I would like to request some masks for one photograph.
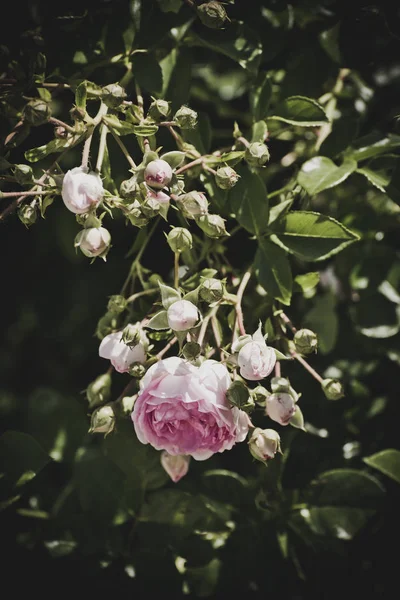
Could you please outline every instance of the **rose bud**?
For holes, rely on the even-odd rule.
[[[327,399],[332,400],[337,400],[343,397],[344,395],[343,387],[340,381],[332,379],[324,379],[321,385],[325,395]]]
[[[268,376],[272,371],[276,363],[276,355],[274,349],[266,345],[265,341],[261,336],[255,340],[253,335],[252,340],[242,346],[239,351],[237,359],[240,370],[240,373],[242,377],[251,381],[258,381]]]
[[[81,214],[87,212],[91,209],[96,207],[102,199],[104,191],[102,181],[99,175],[93,172],[87,172],[87,169],[83,167],[76,167],[67,172],[63,178],[62,189],[62,196],[64,203],[69,210],[76,214]]]
[[[146,167],[144,173],[144,178],[147,184],[153,188],[158,189],[163,188],[169,184],[171,180],[173,175],[171,167],[167,162],[161,159],[157,159],[149,162]]]
[[[288,425],[292,417],[296,411],[296,404],[291,394],[287,393],[273,393],[266,400],[266,414],[273,420],[284,426]]]
[[[16,164],[13,168],[13,174],[18,184],[23,185],[30,184],[34,182],[34,175],[32,169],[29,165],[21,164]]]
[[[115,416],[113,408],[109,404],[99,408],[92,414],[91,421],[91,425],[88,433],[105,433],[106,435],[111,432],[114,428],[115,420]]]
[[[192,236],[189,230],[185,228],[179,227],[175,227],[167,234],[167,241],[172,251],[176,253],[177,252],[179,253],[188,250],[192,249]]]
[[[252,166],[259,167],[263,166],[268,160],[269,162],[270,156],[268,148],[264,143],[260,142],[254,142],[249,145],[246,149],[244,157],[248,164]]]
[[[110,84],[102,88],[102,93],[101,97],[103,102],[111,109],[116,108],[122,104],[125,99],[127,95],[124,89],[118,84]]]
[[[141,342],[132,348],[126,344],[121,339],[121,332],[115,332],[104,337],[99,346],[99,356],[106,359],[109,359],[117,372],[122,373],[128,372],[131,365],[136,362],[143,363],[146,361],[146,354],[147,338],[143,332],[143,339],[146,343]]]
[[[309,354],[317,351],[318,341],[317,336],[312,330],[308,329],[300,329],[295,333],[294,338],[295,350],[301,354]]]
[[[147,342],[147,337],[141,326],[140,322],[136,322],[135,324],[130,324],[132,323],[126,325],[122,332],[121,339],[125,344],[131,347],[135,346],[141,342],[146,346]]]
[[[224,294],[224,287],[223,282],[219,280],[214,278],[208,278],[203,280],[200,286],[199,293],[200,297],[206,302],[211,303],[221,300]]]
[[[177,125],[182,129],[192,129],[196,126],[198,115],[196,114],[198,113],[186,106],[182,106],[175,114],[173,118]]]
[[[170,305],[167,311],[167,316],[169,327],[175,331],[186,331],[194,327],[199,322],[199,313],[197,307],[189,301],[185,300],[178,300]]]
[[[179,208],[184,216],[189,219],[194,219],[201,216],[206,215],[208,211],[208,202],[206,197],[204,193],[195,191],[193,191],[177,197],[176,202]]]
[[[228,166],[224,167],[221,167],[217,170],[215,175],[216,183],[221,189],[228,190],[234,187],[238,181],[239,177],[238,173],[232,168]]]
[[[110,397],[111,391],[111,376],[108,372],[99,376],[92,382],[88,386],[86,390],[86,397],[89,403],[89,408],[93,408],[108,401]]]
[[[37,210],[34,202],[31,204],[25,204],[20,206],[18,210],[18,216],[20,220],[27,228],[35,223],[37,219]]]
[[[37,126],[41,125],[47,122],[51,115],[51,108],[49,103],[40,98],[35,98],[25,105],[23,112],[23,117],[30,125]]]
[[[154,99],[149,108],[148,112],[148,116],[149,116],[156,121],[165,120],[168,116],[170,112],[170,108],[169,104],[166,100],[158,99]]]
[[[277,451],[281,453],[280,440],[280,436],[274,429],[267,429],[263,430],[260,428],[255,428],[253,431],[248,443],[250,452],[255,459],[265,462],[270,459],[274,458]]]
[[[84,255],[91,258],[100,257],[106,260],[106,256],[110,247],[111,237],[107,229],[101,227],[96,228],[91,228],[85,229],[78,233],[75,239],[74,246],[79,247]]]
[[[208,214],[196,218],[196,222],[198,226],[203,230],[206,235],[212,238],[218,238],[229,235],[225,227],[225,220],[220,215],[214,214]]]
[[[217,29],[221,29],[225,24],[227,20],[229,20],[225,9],[223,5],[219,2],[212,0],[200,5],[197,9],[197,13],[202,23],[206,26],[210,28]]]
[[[167,452],[163,451],[160,458],[161,464],[164,469],[174,483],[176,483],[183,477],[187,474],[189,468],[190,456],[184,455],[171,455]]]
[[[119,314],[123,312],[126,308],[127,306],[127,302],[125,297],[120,295],[112,295],[109,299],[107,307],[107,310],[114,313]]]

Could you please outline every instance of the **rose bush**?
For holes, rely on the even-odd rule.
[[[236,443],[241,442],[246,438],[250,423],[248,415],[235,407],[231,409],[226,399],[226,392],[232,382],[225,366],[213,360],[207,360],[199,367],[177,357],[171,357],[152,365],[142,379],[138,396],[134,406],[132,418],[138,439],[144,444],[150,444],[158,450],[166,450],[170,455],[186,454],[198,460],[204,460],[216,453],[231,449]]]

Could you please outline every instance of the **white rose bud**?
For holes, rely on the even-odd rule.
[[[187,474],[189,468],[190,456],[182,455],[171,455],[167,452],[163,451],[160,458],[162,466],[173,482],[176,483],[183,477]]]
[[[193,191],[177,197],[176,202],[179,208],[184,216],[189,219],[193,219],[206,215],[208,211],[208,202],[206,197],[204,193],[196,191]]]
[[[106,260],[106,255],[109,249],[111,241],[111,236],[107,229],[101,227],[96,228],[91,228],[85,229],[78,233],[75,239],[74,246],[79,247],[83,254],[91,258],[100,257]]]
[[[87,172],[87,169],[83,167],[76,167],[67,172],[63,178],[62,189],[62,196],[64,203],[69,210],[76,214],[82,214],[87,212],[92,208],[96,207],[102,199],[104,191],[102,181],[99,175],[93,172]]]
[[[153,188],[157,189],[161,189],[169,184],[171,180],[173,175],[171,167],[167,162],[161,159],[157,159],[149,162],[146,167],[144,173],[144,178],[147,184]]]
[[[238,363],[241,376],[251,381],[258,381],[268,376],[272,371],[276,362],[276,357],[274,349],[267,346],[265,342],[257,341],[253,341],[244,345],[240,350],[238,356]]]
[[[146,354],[147,338],[143,331],[142,341],[133,347],[130,347],[121,340],[121,332],[115,332],[104,337],[99,346],[99,356],[106,359],[109,359],[117,372],[122,373],[128,372],[131,366],[135,363],[144,363],[146,360]]]
[[[115,416],[113,408],[109,404],[99,408],[93,412],[91,419],[91,423],[89,433],[103,433],[107,434],[111,432],[114,428],[115,420]]]
[[[280,440],[280,436],[275,430],[271,429],[262,430],[261,428],[255,428],[248,443],[250,452],[255,459],[265,462],[269,459],[273,459],[277,451],[281,453]]]
[[[199,320],[199,313],[197,308],[192,302],[185,300],[179,300],[170,305],[167,311],[167,316],[169,327],[175,331],[187,331],[196,325]]]
[[[292,396],[288,393],[274,393],[267,398],[266,403],[266,414],[273,420],[284,426],[288,425],[292,417],[296,411],[296,405]]]

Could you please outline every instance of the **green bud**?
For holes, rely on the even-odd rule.
[[[138,227],[142,227],[148,225],[149,219],[143,214],[142,210],[141,205],[137,199],[134,202],[122,209],[124,214],[134,226]]]
[[[246,149],[244,157],[248,164],[252,166],[258,167],[262,166],[269,161],[270,157],[268,147],[264,143],[260,142],[254,142],[249,145]]]
[[[30,184],[34,182],[34,177],[32,169],[29,165],[21,164],[15,164],[13,170],[13,174],[17,182],[21,185]]]
[[[101,317],[97,324],[95,334],[98,339],[101,340],[106,336],[111,333],[118,329],[118,320],[116,314],[113,312],[108,312]]]
[[[231,384],[226,393],[226,397],[231,405],[245,411],[249,413],[254,409],[254,402],[250,395],[249,391],[247,387],[242,381],[236,380]]]
[[[174,115],[173,119],[176,123],[181,129],[193,129],[197,124],[198,115],[195,111],[186,106],[182,106]]]
[[[92,382],[88,386],[86,390],[86,397],[89,403],[89,408],[91,409],[97,406],[106,402],[110,399],[111,391],[111,376],[108,372],[99,376]]]
[[[218,238],[229,235],[225,228],[225,220],[218,215],[214,214],[208,214],[195,219],[198,225],[209,237],[214,238]]]
[[[176,199],[176,203],[178,207],[181,211],[184,216],[189,219],[195,219],[196,217],[200,217],[207,214],[208,210],[208,202],[206,197],[204,193],[195,191],[193,191],[177,197]]]
[[[250,452],[254,458],[264,463],[268,460],[274,458],[276,452],[281,453],[280,438],[279,434],[274,429],[267,429],[263,430],[260,428],[255,428],[253,431],[248,443]]]
[[[112,295],[109,299],[107,307],[108,311],[113,312],[118,314],[123,312],[126,308],[127,304],[125,297],[120,295]]]
[[[122,104],[125,99],[127,95],[124,89],[120,85],[116,84],[110,84],[102,88],[102,93],[101,97],[103,102],[111,109],[116,108]]]
[[[185,228],[179,227],[175,227],[167,234],[167,241],[170,247],[173,252],[181,252],[192,249],[192,236],[189,230]]]
[[[199,294],[202,299],[209,303],[217,302],[223,297],[224,293],[224,287],[223,282],[219,280],[214,278],[207,278],[202,281],[199,291]]]
[[[228,166],[224,167],[220,167],[216,172],[215,178],[217,184],[221,189],[228,190],[234,187],[238,181],[239,177],[238,173],[232,168]]]
[[[169,102],[161,99],[154,99],[149,108],[148,112],[148,116],[149,116],[156,121],[161,121],[166,119],[170,113],[170,109]]]
[[[118,403],[122,411],[125,415],[131,415],[131,414],[133,410],[134,404],[137,398],[137,394],[133,396],[124,396]]]
[[[76,214],[76,220],[78,224],[82,226],[86,229],[93,228],[100,228],[102,224],[102,220],[97,217],[94,213],[84,213],[80,214]]]
[[[201,351],[201,347],[198,343],[194,342],[190,342],[186,343],[182,350],[182,353],[184,357],[188,360],[194,360],[199,356]]]
[[[89,433],[103,433],[107,435],[114,429],[115,421],[115,416],[114,411],[111,405],[106,405],[101,407],[94,411],[91,418],[91,423]]]
[[[37,218],[37,213],[36,206],[31,204],[24,204],[19,207],[18,212],[18,216],[21,222],[27,227],[31,226],[36,222]]]
[[[140,188],[139,184],[137,180],[137,175],[135,174],[129,179],[122,181],[120,185],[119,192],[121,197],[128,200],[132,201],[138,198],[140,194]]]
[[[324,379],[321,385],[325,395],[327,399],[332,400],[337,400],[343,397],[344,395],[343,387],[340,381],[332,379]]]
[[[257,386],[251,391],[251,395],[255,403],[260,406],[265,407],[266,403],[266,399],[268,398],[270,394],[267,390],[267,389],[260,385]]]
[[[150,219],[158,215],[160,211],[161,205],[158,199],[152,196],[148,195],[141,203],[141,209],[143,214],[146,218]]]
[[[128,373],[133,377],[138,379],[142,378],[146,371],[146,367],[142,364],[138,362],[131,364],[128,370]]]
[[[271,380],[271,389],[274,394],[289,394],[293,398],[294,402],[297,402],[301,395],[297,393],[291,385],[289,379],[282,377],[273,377]]]
[[[38,126],[43,124],[47,122],[51,116],[51,107],[47,102],[40,98],[35,98],[25,105],[23,112],[23,118],[30,124],[34,126]]]
[[[302,354],[309,354],[317,351],[318,341],[317,336],[312,330],[308,329],[301,329],[296,332],[294,336],[294,340],[296,351]]]
[[[124,343],[130,347],[134,347],[142,341],[142,332],[139,324],[127,324],[123,330],[121,338]]]
[[[226,22],[229,20],[225,9],[223,5],[219,2],[215,1],[211,1],[201,4],[197,9],[197,13],[202,23],[206,26],[210,28],[217,29],[223,28]]]

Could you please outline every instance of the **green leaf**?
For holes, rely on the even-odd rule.
[[[135,79],[141,88],[151,93],[161,92],[163,85],[163,77],[161,68],[159,62],[153,54],[149,52],[137,52],[132,57],[132,72]]]
[[[385,489],[376,478],[362,471],[354,469],[334,469],[320,474],[316,479],[312,481],[306,492],[309,503],[313,505],[324,506],[324,505],[370,508],[375,509],[381,501],[385,493]]]
[[[44,145],[36,148],[31,149],[26,151],[24,155],[27,160],[31,162],[37,162],[45,157],[50,154],[63,151],[63,150],[74,146],[82,139],[82,135],[76,135],[68,139],[55,139]]]
[[[135,125],[127,121],[124,121],[118,118],[117,115],[108,114],[103,117],[103,122],[111,129],[116,133],[121,136],[135,133]]]
[[[226,163],[229,166],[233,167],[243,159],[245,152],[246,151],[231,151],[233,152],[228,152],[221,155],[220,160],[222,163]]]
[[[133,130],[135,135],[141,137],[149,137],[156,134],[158,130],[158,126],[149,124],[147,125],[134,125]]]
[[[297,275],[294,280],[294,291],[297,291],[299,287],[302,292],[308,292],[315,288],[318,284],[320,279],[320,272],[311,272],[301,275]]]
[[[258,37],[257,33],[242,22],[238,21],[232,23],[224,30],[212,30],[204,28],[199,35],[192,30],[185,38],[185,43],[195,46],[202,46],[224,55],[235,61],[250,73],[253,74],[257,72],[262,52],[262,45]]]
[[[367,167],[355,170],[356,172],[366,177],[369,182],[377,188],[383,192],[386,192],[385,187],[389,184],[390,180],[390,176],[386,175],[385,173],[381,173],[373,170]]]
[[[170,165],[173,170],[177,168],[182,165],[185,159],[185,153],[180,151],[170,151],[160,156],[161,159],[165,161]]]
[[[345,181],[357,168],[357,163],[351,159],[346,159],[340,167],[336,166],[331,159],[323,156],[317,156],[305,162],[302,166],[298,175],[297,181],[307,192],[311,196],[312,196],[326,189],[331,188]]]
[[[400,483],[400,451],[396,449],[386,449],[367,457],[363,458],[363,461],[369,466],[378,470],[398,483]]]
[[[236,219],[246,230],[255,235],[259,236],[266,232],[268,227],[269,211],[269,206],[267,194],[264,184],[261,178],[246,167],[242,167],[237,170],[240,178],[236,185],[230,190],[228,197],[229,206]]]
[[[27,434],[18,431],[8,430],[0,438],[0,454],[1,474],[6,477],[10,485],[19,487],[37,475],[46,465],[50,460],[48,455],[34,438]]]
[[[157,330],[161,330],[168,329],[170,328],[167,317],[167,312],[166,310],[162,310],[155,314],[149,321],[145,326],[147,328]]]
[[[304,211],[291,211],[274,223],[271,228],[276,235],[270,237],[276,243],[305,261],[314,261],[323,260],[339,252],[353,242],[359,239],[358,235],[348,229],[343,225],[331,217],[328,217],[316,212]]]
[[[297,404],[296,409],[296,411],[289,421],[289,424],[294,427],[300,429],[304,431],[306,431],[306,430],[304,426],[304,417],[302,412],[299,406]]]
[[[290,305],[292,290],[292,274],[289,261],[286,252],[266,239],[259,240],[259,246],[255,256],[254,266],[257,278],[261,286],[274,298],[281,301],[284,305]]]
[[[247,480],[235,472],[222,469],[215,469],[206,471],[202,475],[202,479],[207,494],[220,501],[230,504],[240,504],[246,496],[246,493],[249,486]]]
[[[167,310],[173,303],[181,299],[180,293],[176,290],[160,282],[159,283],[159,287],[160,287],[162,303],[163,307]]]
[[[329,122],[329,120],[323,108],[313,99],[301,96],[291,96],[286,99],[275,108],[273,116],[269,116],[268,119],[275,120],[297,126],[309,127],[314,126],[319,126]]]
[[[304,317],[304,324],[317,334],[318,338],[318,347],[321,354],[328,354],[335,347],[338,331],[338,317],[336,311],[336,297],[329,292],[322,295],[319,295],[314,298],[314,303],[313,307]]]
[[[195,128],[182,130],[181,134],[185,141],[191,143],[201,154],[205,154],[210,151],[212,132],[210,119],[207,113],[199,111],[197,124]]]
[[[195,597],[202,598],[209,597],[213,594],[218,583],[219,575],[222,565],[222,561],[218,558],[213,558],[210,562],[204,565],[187,567],[185,573],[190,591]]]
[[[382,137],[379,133],[371,133],[355,141],[352,148],[350,148],[346,151],[346,155],[357,161],[363,160],[382,154],[386,154],[400,147],[400,136],[395,134],[390,134],[386,137]]]
[[[77,107],[83,110],[86,110],[87,92],[87,83],[86,81],[82,81],[77,87],[75,93],[75,103]]]
[[[314,534],[337,538],[343,540],[351,540],[366,524],[376,511],[364,509],[347,507],[323,506],[325,507],[315,507],[301,511],[301,515]]]
[[[363,335],[370,338],[383,339],[395,336],[400,331],[400,307],[391,301],[382,294],[377,292],[370,292],[367,290],[366,294],[362,294],[359,301],[352,307],[350,307],[350,314],[355,324],[357,330]]]
[[[332,126],[332,130],[330,133],[321,145],[319,150],[323,156],[334,158],[346,150],[358,134],[359,126],[359,118],[352,116],[345,116],[333,121]]]
[[[293,204],[294,198],[289,198],[291,199],[284,200],[282,201],[278,204],[270,208],[269,220],[268,224],[269,226],[279,218],[290,209],[292,204]]]
[[[157,0],[158,3],[162,12],[166,13],[169,12],[178,13],[180,9],[182,6],[183,0]]]
[[[272,87],[270,79],[267,74],[264,73],[259,76],[262,77],[261,83],[254,85],[250,92],[250,108],[254,121],[259,121],[266,118],[272,94]]]
[[[253,122],[252,128],[251,143],[256,142],[264,142],[267,137],[268,133],[268,128],[266,124],[266,122],[261,120],[254,123]]]

